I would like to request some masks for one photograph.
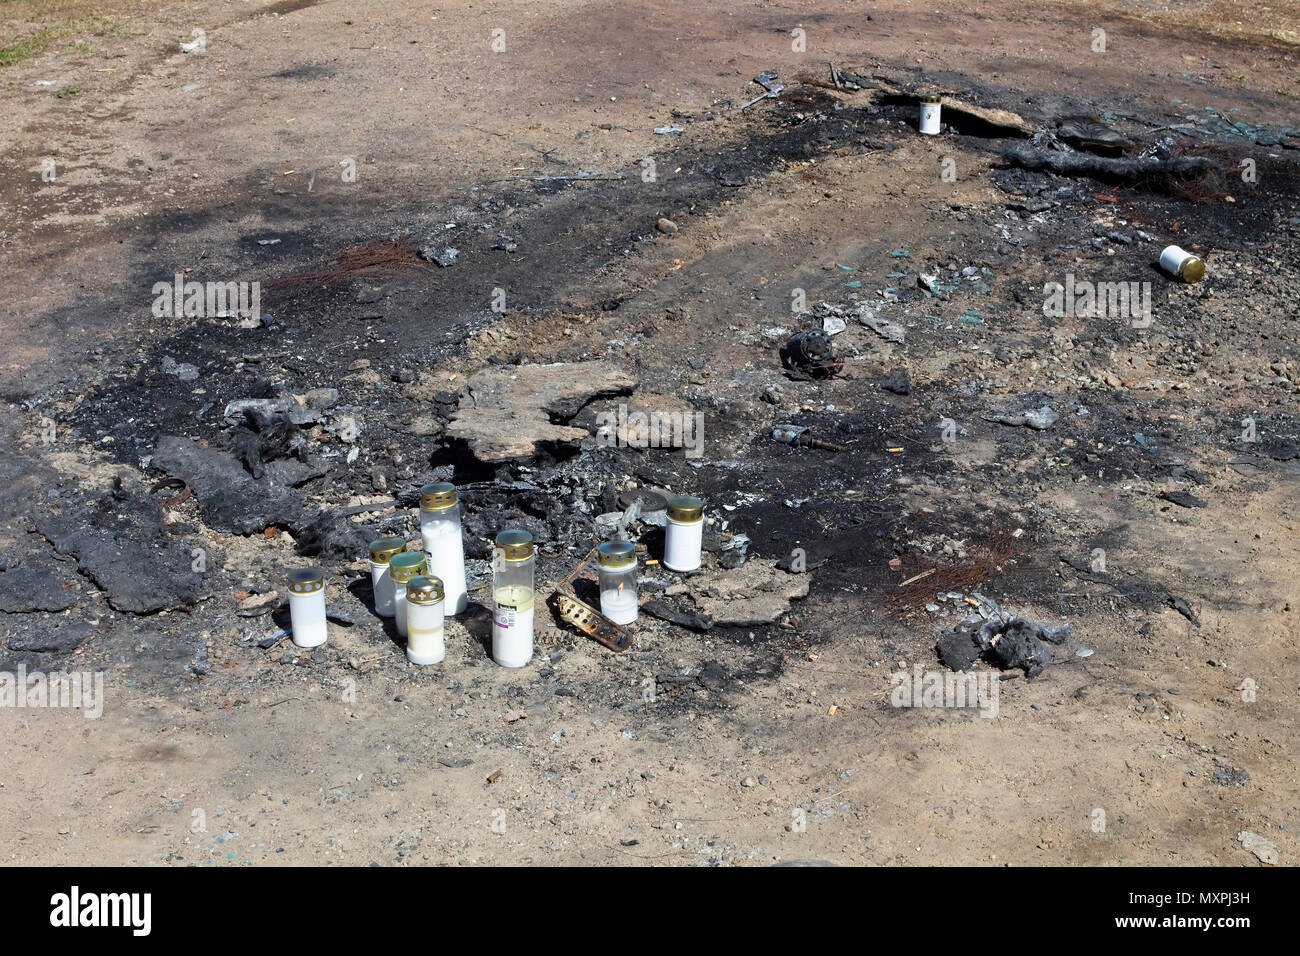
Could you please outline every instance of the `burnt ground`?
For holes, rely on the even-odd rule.
[[[603,116],[503,114],[448,128],[435,150],[465,164],[428,179],[400,168],[417,133],[397,126],[358,159],[358,183],[340,182],[318,152],[234,161],[218,151],[190,175],[219,185],[199,194],[139,196],[112,180],[93,232],[78,229],[69,192],[14,190],[6,250],[38,290],[16,293],[5,333],[19,359],[6,373],[1,666],[106,671],[106,717],[10,710],[9,756],[26,755],[0,799],[20,834],[11,858],[173,863],[531,861],[750,863],[811,856],[843,862],[1245,863],[1238,830],[1264,832],[1292,859],[1294,654],[1296,409],[1300,141],[1260,61],[1294,62],[1285,40],[1201,38],[1108,12],[1162,58],[1139,89],[1103,67],[1064,89],[1048,64],[989,67],[967,53],[919,68],[902,51],[917,39],[899,7],[872,15],[897,38],[883,49],[840,28],[835,65],[885,90],[828,91],[829,69],[776,59],[787,92],[740,113],[756,93],[747,52],[723,79],[643,108],[616,105],[633,94],[564,90]],[[490,537],[507,523],[527,526],[541,543],[540,581],[563,580],[635,488],[696,492],[708,501],[707,569],[686,588],[706,595],[741,534],[750,568],[804,553],[808,591],[772,622],[693,629],[642,613],[632,650],[617,656],[553,621],[541,627],[535,662],[515,673],[490,662],[481,607],[453,628],[446,664],[409,668],[394,632],[369,614],[363,543],[378,532],[416,537],[416,489],[439,478],[462,486],[471,577],[484,583]],[[1044,675],[1004,683],[999,719],[889,707],[890,673],[938,665],[933,645],[972,592],[1075,630]],[[922,84],[1020,115],[1042,135],[1065,116],[1092,114],[1129,139],[1129,154],[1166,150],[1212,164],[1195,179],[1119,181],[1022,171],[1001,158],[1017,135],[959,119],[935,140],[917,136],[913,105],[890,91]],[[484,369],[597,360],[618,364],[637,384],[550,412],[594,437],[541,445],[535,458],[484,462],[447,427],[476,400],[467,380]],[[365,70],[325,55],[338,25],[298,20],[282,63],[258,63],[252,73],[309,117]],[[293,565],[322,564],[341,623],[319,651],[257,646],[283,618],[258,602]],[[593,436],[599,411],[666,400],[703,414],[704,453],[605,446]],[[261,281],[262,323],[243,329],[235,317],[152,318],[152,286],[181,270],[196,281]],[[244,455],[257,438],[224,414],[229,401],[309,394],[335,388],[303,424],[299,452]],[[1045,283],[1150,282],[1152,321],[1044,314]],[[781,346],[826,318],[844,318],[833,375],[813,377],[782,367]],[[1174,241],[1206,258],[1205,282],[1176,284],[1152,263]],[[0,163],[25,177],[46,148],[36,119]],[[155,93],[105,90],[131,106],[120,122],[127,153]],[[642,598],[683,608],[681,582],[650,566]],[[19,795],[37,785],[57,790],[54,815],[32,820]],[[776,423],[803,425],[826,447],[789,447],[770,438]],[[1043,430],[989,420],[1047,406],[1058,416]],[[786,20],[748,10],[750,38],[786,35]],[[179,83],[194,67],[172,56],[138,74]],[[93,770],[128,795],[111,815],[87,809],[104,793]],[[1234,85],[1222,63],[1249,51],[1254,80]],[[859,322],[859,307],[902,328],[900,343]],[[1007,37],[1013,15],[990,3],[986,37]],[[229,23],[231,41],[247,42],[278,20]],[[285,138],[253,126],[232,137],[247,147]],[[661,533],[645,521],[633,527],[656,556]],[[546,17],[529,14],[530,39],[549,36]],[[444,268],[418,250],[459,250]],[[1091,830],[1099,806],[1114,826]]]

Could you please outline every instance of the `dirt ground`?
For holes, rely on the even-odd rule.
[[[54,569],[71,607],[0,611],[0,669],[103,671],[104,713],[0,706],[0,825],[7,864],[484,864],[1259,865],[1237,834],[1263,834],[1288,866],[1297,855],[1297,570],[1300,564],[1295,310],[1300,306],[1300,151],[1285,146],[1300,90],[1300,17],[1292,5],[1215,2],[964,3],[408,2],[81,2],[0,4],[0,50],[45,31],[29,56],[0,67],[7,108],[0,117],[0,396],[4,401],[0,577],[36,560]],[[366,504],[450,461],[467,489],[594,462],[602,481],[542,504],[522,490],[517,511],[555,527],[637,483],[704,495],[721,541],[744,532],[757,560],[806,551],[810,590],[774,623],[696,631],[643,614],[623,655],[544,621],[534,662],[518,672],[497,667],[483,649],[481,612],[451,626],[446,663],[417,670],[354,593],[364,555],[323,562],[331,592],[354,618],[317,651],[257,647],[270,619],[236,617],[241,598],[309,561],[285,527],[244,535],[216,530],[193,498],[166,510],[170,532],[210,553],[202,599],[183,609],[124,612],[49,529],[49,513],[133,489],[163,502],[149,458],[163,433],[218,443],[219,408],[255,380],[338,388],[367,421],[359,455],[307,492],[327,507]],[[413,427],[478,371],[522,356],[524,364],[609,359],[636,371],[636,396],[669,395],[705,412],[706,454],[694,464],[677,449],[549,450],[538,462],[477,468],[437,424]],[[831,65],[934,87],[1047,127],[1062,115],[1100,114],[1133,140],[1227,116],[1268,132],[1207,136],[1222,162],[1197,192],[1031,176],[999,162],[1005,136],[962,130],[921,138],[912,111],[868,92],[826,90]],[[891,673],[938,669],[934,640],[956,621],[944,592],[985,594],[1030,617],[1075,626],[1042,675],[1001,682],[999,714],[890,706]],[[271,322],[259,329],[151,315],[152,285],[186,271],[203,278],[263,280]],[[1151,282],[1154,325],[1043,315],[1043,288],[1066,275]],[[274,285],[367,240],[452,235],[458,264]],[[777,348],[806,321],[790,311],[796,291],[849,310],[838,375],[808,380],[784,375]],[[1166,241],[1205,257],[1206,281],[1178,285],[1150,265]],[[1045,431],[990,422],[992,407],[1021,400],[1062,411]],[[916,275],[966,269],[988,290],[922,298]],[[543,546],[539,579],[559,582],[575,557],[561,530]],[[907,328],[904,342],[889,341],[852,317],[857,297]],[[778,446],[765,436],[788,420],[841,449]],[[740,112],[763,69],[778,70],[788,94]],[[41,636],[84,626],[72,649]],[[163,369],[165,358],[200,370],[186,382]],[[899,369],[911,382],[903,394],[877,384]]]

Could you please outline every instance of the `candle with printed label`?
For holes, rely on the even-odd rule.
[[[940,133],[941,121],[941,101],[938,95],[931,94],[920,97],[919,131],[925,135],[936,135]]]
[[[495,543],[493,562],[493,595],[494,601],[492,651],[494,660],[502,666],[513,668],[523,667],[531,660],[533,652],[535,585],[535,557],[532,535],[524,529],[507,529],[498,534]]]

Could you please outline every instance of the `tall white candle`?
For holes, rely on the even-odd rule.
[[[428,566],[429,574],[440,578],[444,585],[443,613],[449,617],[466,610],[468,603],[462,532],[459,521],[434,520],[422,522],[421,533]]]
[[[445,597],[443,605],[445,616],[451,616],[463,612],[468,606],[460,509],[456,487],[451,482],[438,482],[425,485],[420,489],[419,517],[424,548],[427,556],[428,573],[443,582]]]

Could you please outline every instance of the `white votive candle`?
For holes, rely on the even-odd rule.
[[[941,106],[940,97],[935,95],[925,95],[920,98],[919,131],[925,135],[939,135],[941,126]]]
[[[393,584],[394,598],[394,617],[399,636],[408,637],[408,625],[406,593],[406,586],[410,580],[427,572],[426,560],[423,552],[403,552],[390,559],[390,576]]]
[[[413,663],[424,666],[440,663],[445,657],[444,620],[444,595],[442,582],[436,577],[418,576],[408,582],[405,589],[407,612],[407,658]]]
[[[598,548],[598,570],[601,613],[613,623],[621,625],[633,623],[638,614],[636,579],[637,569],[635,546],[629,541],[603,542]]]
[[[1200,281],[1205,273],[1205,263],[1201,258],[1189,252],[1177,245],[1169,245],[1162,250],[1159,261],[1162,268],[1172,275],[1182,279],[1186,282],[1193,283]]]
[[[664,566],[672,570],[682,572],[694,570],[701,566],[703,519],[703,501],[698,497],[682,495],[668,500],[667,513],[668,523],[665,534]]]
[[[288,576],[292,640],[295,645],[308,648],[322,645],[327,640],[327,629],[323,571],[317,567],[292,570]]]
[[[373,540],[369,546],[371,575],[374,606],[377,614],[384,617],[394,617],[393,586],[389,569],[389,562],[394,555],[402,552],[405,544],[403,538],[392,537]]]

